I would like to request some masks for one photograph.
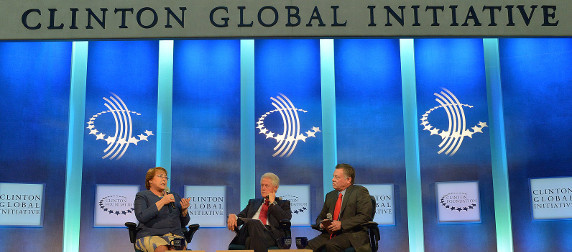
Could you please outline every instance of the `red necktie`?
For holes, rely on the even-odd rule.
[[[268,224],[267,223],[267,214],[269,206],[269,201],[267,200],[265,200],[264,204],[262,206],[259,216],[259,218],[264,225]]]
[[[340,209],[341,211],[342,197],[343,195],[340,193],[339,193],[337,201],[335,206],[333,220],[337,220],[339,219]]]
[[[336,202],[335,208],[334,211],[334,215],[333,220],[337,220],[339,219],[339,215],[341,210],[342,198],[343,195],[340,193],[339,192],[338,198]],[[330,236],[330,239],[335,236],[333,232]]]

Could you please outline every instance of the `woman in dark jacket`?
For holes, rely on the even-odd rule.
[[[176,238],[183,238],[182,227],[188,224],[190,218],[187,210],[189,206],[189,199],[182,198],[178,195],[169,193],[167,186],[168,179],[166,170],[161,167],[156,167],[148,170],[145,183],[147,190],[139,192],[136,196],[134,203],[135,214],[138,221],[140,230],[137,234],[136,249],[146,252],[160,252],[170,250],[171,241]]]

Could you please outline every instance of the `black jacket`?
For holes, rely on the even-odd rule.
[[[373,208],[368,190],[364,187],[359,185],[351,185],[346,190],[342,203],[339,219],[341,221],[342,229],[337,232],[347,233],[351,235],[350,239],[352,247],[356,248],[356,251],[369,250],[369,239],[367,233],[367,228],[363,227],[362,225],[372,220],[373,212]],[[316,220],[316,224],[319,226],[322,220],[326,218],[329,212],[333,217],[335,206],[339,192],[335,190],[333,190],[326,195],[322,210]]]
[[[279,229],[279,221],[286,219],[291,220],[292,216],[290,206],[290,202],[287,200],[282,200],[278,198],[274,201],[278,204],[274,205],[270,205],[268,209],[267,218],[267,222],[271,227],[271,231],[275,239],[279,239],[284,237],[284,233]],[[264,202],[264,198],[258,198],[254,199],[250,199],[247,206],[237,215],[240,218],[252,218]]]

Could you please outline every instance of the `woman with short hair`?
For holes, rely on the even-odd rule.
[[[189,206],[189,199],[182,198],[178,195],[169,193],[167,186],[168,179],[166,170],[160,166],[147,170],[145,185],[148,190],[137,193],[134,203],[135,213],[137,220],[139,221],[136,244],[136,249],[146,252],[161,252],[172,249],[170,245],[175,238],[184,239],[183,229],[188,223],[190,218],[187,210]]]

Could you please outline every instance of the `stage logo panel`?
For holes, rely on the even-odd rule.
[[[409,250],[406,197],[398,197],[406,194],[406,177],[404,143],[403,103],[399,39],[335,39],[334,44],[335,86],[336,99],[335,103],[337,155],[338,162],[351,164],[356,170],[355,182],[367,187],[371,195],[377,199],[374,220],[381,225],[388,225],[381,230],[384,234],[379,242],[381,251],[405,251]],[[389,189],[390,184],[393,189]]]
[[[86,123],[87,134],[92,136],[89,143],[91,144],[93,140],[97,141],[106,142],[106,148],[102,148],[101,159],[117,160],[122,158],[130,147],[135,148],[140,144],[148,144],[150,138],[154,138],[152,128],[139,128],[137,118],[143,114],[129,108],[124,100],[115,93],[111,92],[108,97],[102,97],[101,103],[105,108],[92,115]]]
[[[292,225],[310,225],[310,185],[281,185],[278,190],[277,196],[282,198],[284,200],[289,200],[292,213],[292,217],[291,222]]]
[[[268,98],[275,109],[266,112],[259,117],[256,123],[256,127],[259,134],[263,134],[266,139],[275,140],[276,143],[273,149],[274,150],[273,157],[290,157],[298,144],[304,143],[312,138],[316,138],[316,134],[321,132],[320,128],[314,125],[310,127],[306,128],[301,127],[300,119],[301,115],[309,111],[299,108],[297,108],[290,99],[281,93],[275,97]],[[274,132],[265,125],[266,119],[267,117],[277,111],[281,120],[275,121],[274,125],[277,130]]]
[[[323,184],[321,179],[323,171],[323,141],[320,62],[320,40],[296,39],[270,40],[255,40],[255,88],[254,120],[251,127],[255,132],[254,140],[255,156],[255,177],[257,181],[265,172],[271,172],[279,176],[281,185],[308,185],[313,194],[309,194],[308,202],[313,205],[306,210],[303,206],[291,210],[299,212],[293,214],[293,225],[309,225],[309,215],[317,216],[322,206]],[[278,193],[285,193],[286,187],[280,186]],[[260,195],[260,188],[256,186],[255,195]],[[305,212],[313,210],[313,214]]]
[[[453,171],[458,170],[458,164],[469,165],[480,170],[484,173],[490,170],[490,162],[488,118],[486,87],[486,81],[484,69],[482,40],[471,39],[457,40],[423,40],[415,42],[417,83],[417,91],[419,142],[421,165],[427,167],[429,172],[446,168]],[[451,171],[450,175],[457,175]]]
[[[191,222],[200,224],[203,227],[226,227],[226,186],[185,186],[185,197],[190,199],[189,213],[191,218]]]
[[[368,185],[362,185],[368,189],[370,195],[374,197],[376,201],[374,221],[381,225],[395,225],[394,188],[393,184],[372,184]]]
[[[478,118],[477,122],[469,122],[465,112],[475,106],[469,104],[463,103],[449,90],[443,87],[439,91],[434,93],[436,106],[428,109],[420,118],[422,131],[426,131],[429,136],[436,135],[432,138],[440,138],[441,142],[439,142],[436,153],[440,155],[454,156],[461,147],[462,143],[480,134],[484,134],[483,132],[488,125],[484,118]],[[433,111],[440,111],[441,119],[446,121],[439,121],[433,118],[430,118]]]
[[[138,185],[96,185],[96,199],[94,211],[94,227],[124,227],[124,222],[137,222],[134,211],[134,202],[136,194],[139,192],[140,188]]]
[[[178,192],[183,191],[185,185],[204,186],[225,185],[224,189],[217,195],[225,199],[221,206],[223,211],[238,212],[240,207],[240,169],[241,141],[240,124],[241,120],[240,107],[240,41],[236,40],[175,40],[174,44],[173,67],[172,133],[171,156],[171,187]],[[208,214],[202,216],[201,211],[211,211],[208,209],[193,208],[190,215],[192,223],[199,223],[203,226],[222,226],[226,220],[225,216]],[[198,196],[193,188],[187,196],[192,198],[191,207],[195,204],[221,204],[221,202],[202,201],[198,200],[193,204],[193,197]],[[205,188],[205,195],[210,197],[208,187]],[[215,221],[203,222],[214,217]],[[188,174],[200,174],[200,176],[192,176]],[[202,247],[208,251],[210,247]],[[226,202],[227,198],[234,199]]]
[[[423,194],[423,221],[425,248],[429,250],[480,251],[495,251],[497,243],[492,180],[491,150],[487,92],[487,77],[485,69],[483,39],[466,38],[468,39],[419,39],[414,42],[415,60],[418,136],[420,170],[422,179],[421,183]],[[477,222],[482,225],[441,225],[445,223],[466,223]],[[474,188],[469,190],[470,184],[456,184],[475,180]],[[458,181],[450,185],[439,183],[445,181],[449,182]],[[477,197],[480,193],[487,196],[481,199]]]
[[[124,227],[124,210],[128,215],[129,206],[112,206],[113,214],[104,212],[99,202],[105,197],[112,196],[104,200],[125,201],[131,205],[138,190],[144,190],[145,174],[149,168],[156,166],[157,126],[159,41],[89,41],[86,83],[83,151],[82,208],[81,214],[82,220],[80,242],[80,250],[90,250],[96,247],[100,250],[127,251],[129,244],[102,243],[101,241],[110,241],[116,239],[120,230],[102,232],[92,227]],[[138,185],[142,188],[132,189],[129,194],[110,191],[100,197],[97,191],[97,185]],[[113,195],[129,198],[114,198]],[[128,221],[136,221],[134,216]]]
[[[480,213],[479,190],[478,182],[440,182],[436,183],[438,211],[439,222],[481,222]]]
[[[570,150],[572,146],[570,126],[572,122],[572,86],[570,82],[572,78],[572,38],[560,38],[526,39],[499,39],[499,51],[503,98],[502,96],[506,139],[506,156],[510,189],[511,216],[514,251],[523,251],[533,248],[537,251],[570,251],[572,240],[569,235],[572,231],[571,221],[531,221],[531,219],[548,220],[570,218],[571,208],[567,207],[563,209],[557,204],[570,202],[569,193],[566,197],[568,201],[563,201],[564,193],[557,191],[562,188],[570,188],[570,183],[566,182],[572,175]]]
[[[26,226],[39,227],[43,225],[44,184],[31,184],[9,183],[0,183],[0,226]]]
[[[106,172],[115,172],[119,170],[130,170],[139,173],[144,172],[154,162],[157,133],[157,117],[158,42],[146,41],[98,41],[89,44],[89,53],[88,70],[86,84],[84,156],[85,167],[88,172],[85,176],[100,176]],[[105,181],[111,184],[128,184],[133,176],[125,176],[114,181]],[[99,167],[91,173],[92,167]]]
[[[530,179],[530,185],[533,219],[568,219],[572,218],[572,177],[561,177],[559,178],[544,178]]]

